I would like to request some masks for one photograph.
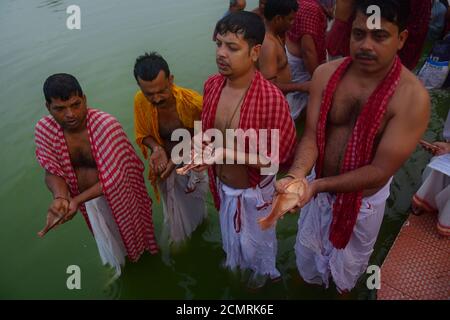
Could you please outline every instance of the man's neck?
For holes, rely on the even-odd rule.
[[[268,33],[273,36],[275,37],[282,36],[278,34],[276,30],[272,25],[270,22],[265,22],[266,29],[267,33]]]
[[[242,89],[247,89],[250,85],[254,77],[256,70],[257,69],[253,68],[250,71],[245,74],[241,76],[236,78],[230,77],[227,78],[226,86],[230,87],[229,88],[237,90]]]

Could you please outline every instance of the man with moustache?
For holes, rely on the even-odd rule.
[[[309,283],[328,286],[331,277],[340,293],[344,293],[353,289],[358,279],[365,271],[380,229],[392,177],[415,149],[428,124],[430,112],[430,101],[427,91],[412,73],[402,65],[396,53],[403,47],[408,35],[406,28],[408,12],[394,0],[364,0],[357,3],[356,17],[353,24],[350,46],[350,57],[322,65],[316,71],[312,80],[305,132],[296,151],[296,158],[287,177],[277,183],[278,192],[284,192],[285,185],[294,179],[306,179],[312,170],[307,187],[297,206],[302,208],[298,224],[299,228],[295,248],[299,273],[304,280]],[[381,10],[381,29],[368,29],[367,7],[377,5]]]

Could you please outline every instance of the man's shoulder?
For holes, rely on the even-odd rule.
[[[36,123],[35,128],[35,132],[42,131],[48,132],[55,133],[59,130],[59,125],[54,118],[50,115],[45,115],[47,116],[44,116]]]
[[[339,67],[344,62],[346,58],[340,58],[335,60],[319,65],[314,72],[313,77],[313,82],[315,83],[319,82],[325,86],[329,81],[332,76],[336,71]]]
[[[256,71],[257,73],[258,80],[260,81],[262,89],[263,96],[264,96],[268,99],[263,99],[267,102],[270,103],[270,101],[277,100],[281,99],[282,101],[286,101],[285,97],[280,89],[270,81],[264,78],[264,76],[258,71]]]
[[[95,125],[100,123],[105,126],[111,127],[115,125],[120,125],[119,120],[118,122],[117,118],[110,114],[101,110],[92,108],[88,108],[88,113],[89,121],[91,125]]]
[[[195,90],[193,89],[184,87],[174,84],[173,89],[174,87],[174,91],[175,91],[186,96],[190,98],[196,98],[201,97],[201,94]]]
[[[394,95],[399,104],[403,105],[408,108],[422,108],[427,106],[430,99],[429,94],[427,90],[416,76],[409,70],[405,67],[403,67],[399,83],[396,91]]]
[[[324,11],[318,1],[314,0],[300,0],[300,6],[302,9],[301,11],[299,8],[299,12],[301,16],[306,16],[310,17],[311,15],[315,16],[326,17]]]

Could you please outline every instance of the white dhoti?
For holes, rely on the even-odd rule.
[[[178,175],[174,169],[167,179],[159,183],[159,188],[162,193],[164,221],[164,228],[168,230],[169,242],[179,243],[187,239],[196,228],[200,225],[207,214],[207,209],[205,201],[206,193],[208,189],[208,178],[206,172],[198,173],[191,171],[185,176]]]
[[[104,265],[108,264],[115,269],[115,279],[121,275],[121,268],[125,263],[125,257],[127,256],[127,252],[123,242],[117,225],[112,214],[109,204],[104,196],[100,196],[85,203],[86,210],[92,230],[99,252],[102,262]]]
[[[291,71],[292,78],[292,82],[303,83],[311,80],[311,76],[306,69],[306,67],[303,60],[289,53],[286,47],[286,54],[288,59],[288,63]],[[309,94],[305,92],[291,92],[286,95],[286,98],[290,107],[291,115],[294,120],[298,118],[303,110],[307,106]]]
[[[277,242],[275,226],[265,231],[261,230],[257,220],[270,214],[272,206],[267,203],[271,203],[274,193],[274,176],[265,178],[256,188],[242,189],[235,189],[227,186],[219,181],[217,183],[221,201],[221,205],[219,214],[223,244],[223,248],[226,254],[225,266],[234,269],[238,268],[242,269],[249,269],[253,271],[250,285],[255,286],[262,286],[268,277],[272,279],[278,278],[280,274],[276,267]]]
[[[389,187],[392,180],[373,196],[363,198],[361,208],[351,238],[345,249],[337,250],[329,240],[329,233],[333,215],[333,205],[336,197],[328,193],[320,193],[302,209],[298,223],[298,230],[295,248],[297,265],[300,274],[305,281],[313,284],[329,286],[329,280],[331,276],[340,292],[352,290],[360,276],[365,272],[383,220],[386,201],[391,193]]]
[[[439,233],[445,236],[450,236],[450,177],[441,172],[432,169],[427,167],[427,168],[424,172],[423,180],[424,180],[423,184],[414,196],[413,201],[414,206],[433,213],[438,213],[438,220],[437,227]]]

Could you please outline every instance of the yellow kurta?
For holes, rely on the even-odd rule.
[[[145,158],[148,159],[148,154],[147,147],[143,144],[143,140],[149,136],[156,140],[159,145],[164,146],[164,143],[159,134],[158,112],[156,107],[155,107],[147,100],[142,91],[138,91],[135,96],[134,101],[134,123],[136,142],[140,148]],[[176,109],[181,122],[185,128],[193,128],[195,121],[200,121],[203,100],[201,95],[192,90],[179,87],[174,84],[172,88],[172,92],[176,101]],[[157,200],[159,201],[159,192],[157,186],[157,177],[153,171],[150,168],[148,177],[154,189]]]

